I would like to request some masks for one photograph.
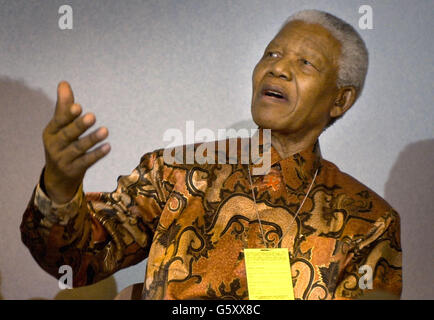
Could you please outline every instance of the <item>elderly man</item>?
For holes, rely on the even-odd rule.
[[[41,267],[57,278],[60,265],[70,265],[73,270],[74,286],[90,285],[148,257],[142,297],[146,299],[244,299],[270,296],[267,279],[260,280],[261,262],[271,284],[275,269],[287,263],[274,252],[289,252],[288,276],[283,269],[276,279],[290,279],[287,298],[304,299],[354,299],[379,290],[400,297],[402,276],[399,216],[388,204],[371,190],[321,157],[318,138],[325,129],[349,110],[361,93],[367,69],[368,55],[363,41],[353,28],[338,18],[320,11],[308,10],[291,16],[268,46],[253,72],[252,116],[260,131],[271,128],[270,169],[263,175],[253,173],[254,164],[235,163],[215,164],[169,164],[164,161],[163,150],[146,153],[130,175],[119,177],[117,189],[110,193],[83,193],[82,182],[86,170],[110,151],[109,144],[104,144],[93,151],[87,151],[108,136],[107,128],[101,128],[86,136],[79,138],[96,120],[92,114],[81,115],[82,107],[75,103],[70,86],[65,82],[59,83],[56,110],[43,135],[46,158],[46,165],[24,215],[21,226],[22,238]],[[246,256],[261,247],[257,256]]]

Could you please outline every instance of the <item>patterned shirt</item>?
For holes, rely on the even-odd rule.
[[[119,176],[116,191],[84,194],[81,187],[74,198],[65,205],[54,204],[46,195],[40,183],[35,189],[23,217],[21,225],[22,240],[40,266],[55,277],[59,277],[58,269],[62,265],[70,265],[73,270],[73,287],[92,284],[148,257],[142,299],[249,299],[243,248],[279,247],[288,249],[295,299],[352,299],[377,290],[400,296],[402,285],[402,264],[399,215],[377,194],[350,176],[340,171],[337,166],[321,157],[318,141],[312,146],[283,160],[271,146],[271,167],[267,175],[254,175],[251,166],[242,163],[212,164],[168,164],[164,162],[163,149],[145,154],[130,175]],[[306,193],[318,168],[317,176],[307,197]],[[372,287],[364,278],[372,274]],[[295,214],[306,196],[305,202],[295,218]],[[248,172],[250,168],[252,180],[251,186]],[[263,230],[262,235],[259,225],[258,214]],[[256,205],[253,199],[252,188],[256,199]]]

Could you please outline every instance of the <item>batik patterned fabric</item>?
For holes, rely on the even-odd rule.
[[[400,296],[402,285],[402,265],[399,216],[384,200],[368,188],[321,157],[318,142],[309,148],[286,159],[281,159],[275,149],[271,146],[271,170],[265,175],[251,175],[257,204],[253,200],[247,165],[242,163],[226,164],[166,164],[161,149],[144,155],[139,164],[130,175],[119,177],[116,191],[84,194],[81,188],[71,203],[59,206],[51,202],[38,184],[24,214],[21,226],[22,239],[40,266],[55,277],[59,277],[58,269],[62,265],[70,265],[73,270],[73,286],[89,285],[109,276],[118,270],[138,263],[148,257],[143,294],[143,299],[248,299],[248,291],[243,248],[288,247],[295,299],[353,299],[377,290]],[[295,214],[304,198],[317,169],[318,173],[309,195],[296,218]],[[362,277],[366,275],[367,265],[372,271],[372,289]],[[266,242],[261,234],[256,208],[259,214]]]

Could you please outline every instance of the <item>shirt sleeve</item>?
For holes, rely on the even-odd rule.
[[[119,176],[116,189],[112,192],[84,193],[81,186],[71,202],[60,205],[52,202],[43,191],[40,185],[36,187],[26,209],[20,226],[22,241],[26,245],[37,262],[45,271],[57,278],[61,276],[59,269],[63,264],[71,267],[73,271],[73,287],[89,285],[107,277],[119,270],[138,263],[147,257],[155,229],[165,203],[167,195],[163,188],[162,177],[164,170],[163,158],[157,152],[145,154],[141,159],[140,163],[129,175]]]
[[[371,230],[366,236],[359,240],[352,254],[352,260],[345,269],[342,279],[337,285],[334,296],[335,299],[399,299],[402,291],[402,252],[400,238],[400,217],[395,211],[391,210],[375,222]]]
[[[44,191],[42,186],[43,170],[40,181],[36,187],[35,191],[34,200],[34,205],[42,214],[46,223],[59,224],[64,226],[68,224],[69,220],[75,216],[79,211],[79,209],[83,200],[84,193],[83,192],[83,185],[81,184],[78,190],[72,199],[68,203],[62,204],[58,204],[51,200],[48,196]]]

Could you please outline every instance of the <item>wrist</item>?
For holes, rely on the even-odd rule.
[[[69,202],[73,199],[77,192],[81,184],[76,182],[68,182],[63,179],[56,179],[55,175],[50,175],[44,167],[44,170],[40,180],[40,187],[50,199],[54,202],[58,204],[64,204]]]

